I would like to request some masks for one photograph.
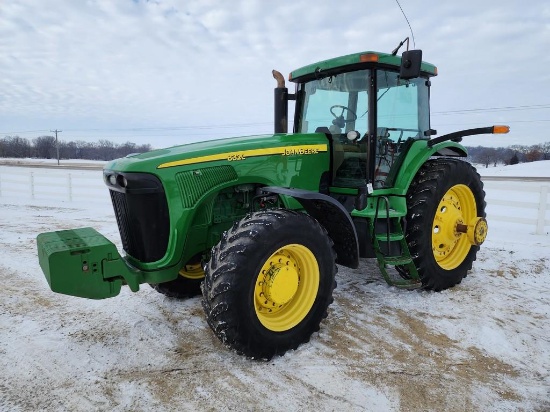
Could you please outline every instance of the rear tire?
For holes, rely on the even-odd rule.
[[[440,158],[427,161],[420,169],[411,184],[407,197],[408,208],[406,236],[409,248],[424,288],[439,291],[449,288],[461,282],[471,268],[480,247],[469,241],[467,233],[457,233],[457,221],[466,224],[486,216],[483,184],[477,171],[468,162],[449,158]],[[482,234],[483,240],[486,233],[486,223]]]
[[[333,302],[332,294],[335,284],[335,275],[337,271],[332,243],[325,230],[316,220],[305,214],[289,210],[270,210],[250,214],[234,224],[222,237],[219,243],[212,250],[211,258],[206,268],[206,274],[203,286],[203,305],[209,325],[221,341],[241,354],[254,358],[269,359],[275,355],[283,355],[288,349],[295,349],[302,343],[309,341],[311,334],[319,329],[320,322],[327,316],[327,308]]]

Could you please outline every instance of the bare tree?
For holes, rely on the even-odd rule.
[[[543,156],[541,149],[537,146],[535,145],[530,148],[525,154],[526,162],[530,162],[542,160]]]
[[[18,136],[7,136],[2,139],[2,147],[3,157],[23,158],[31,156],[31,145],[28,139],[22,138]]]
[[[118,146],[117,149],[117,156],[119,157],[123,157],[128,155],[134,153],[138,152],[136,144],[128,141],[123,144]]]
[[[51,136],[41,136],[34,139],[33,142],[34,154],[36,157],[49,159],[52,158],[56,158],[56,144],[55,137]]]
[[[100,160],[111,160],[115,158],[116,156],[116,146],[113,142],[106,140],[99,140],[99,142],[97,146]]]
[[[71,141],[67,142],[63,141],[58,141],[60,158],[67,159],[111,160],[117,158],[126,156],[133,153],[143,153],[153,150],[150,144],[138,145],[132,142],[126,142],[121,145],[115,143],[107,140],[99,140],[97,143],[81,141]],[[17,158],[34,156],[48,159],[57,157],[55,138],[54,136],[40,136],[34,139],[31,144],[28,139],[21,138],[18,136],[6,136],[0,140],[0,157],[13,157]]]

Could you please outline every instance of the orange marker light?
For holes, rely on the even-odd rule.
[[[505,134],[509,132],[510,131],[510,127],[506,125],[496,125],[494,126],[493,127],[493,133],[496,134]]]
[[[377,62],[379,61],[379,57],[377,54],[373,54],[369,53],[370,54],[364,54],[360,55],[360,61],[363,62]]]

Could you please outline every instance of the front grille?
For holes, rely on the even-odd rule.
[[[123,176],[127,187],[121,187],[109,184],[110,194],[123,246],[127,254],[142,262],[153,262],[159,260],[165,255],[168,243],[169,233],[169,219],[168,206],[162,185],[158,179],[146,174],[146,179],[140,180],[145,174],[137,174],[123,173],[116,176]]]

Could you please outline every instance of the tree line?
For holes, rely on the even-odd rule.
[[[467,147],[468,153],[468,160],[473,163],[485,165],[485,167],[501,164],[505,165],[542,160],[550,160],[550,141],[542,144],[530,145],[515,145],[507,147],[492,148],[483,146]],[[132,153],[144,153],[152,150],[151,144],[138,145],[131,142],[119,144],[106,140],[100,140],[96,142],[74,141],[59,141],[59,159],[111,160],[122,157]],[[0,140],[0,157],[21,158],[34,158],[57,159],[57,148],[54,136],[41,136],[31,140],[17,136],[6,136]]]
[[[550,142],[528,146],[526,145],[514,145],[507,147],[492,148],[480,146],[474,147],[467,147],[468,153],[468,160],[473,163],[481,164],[487,167],[490,165],[497,166],[498,164],[509,165],[520,163],[537,161],[542,160],[550,160]]]
[[[59,141],[57,148],[55,136],[41,136],[31,140],[17,136],[6,136],[0,140],[0,157],[19,158],[32,158],[57,159],[57,150],[59,150],[59,159],[73,159],[102,160],[107,161],[122,157],[134,153],[141,153],[151,151],[152,149],[151,144],[144,144],[140,145],[130,142],[119,144],[106,140],[100,140],[97,142],[73,141]]]

